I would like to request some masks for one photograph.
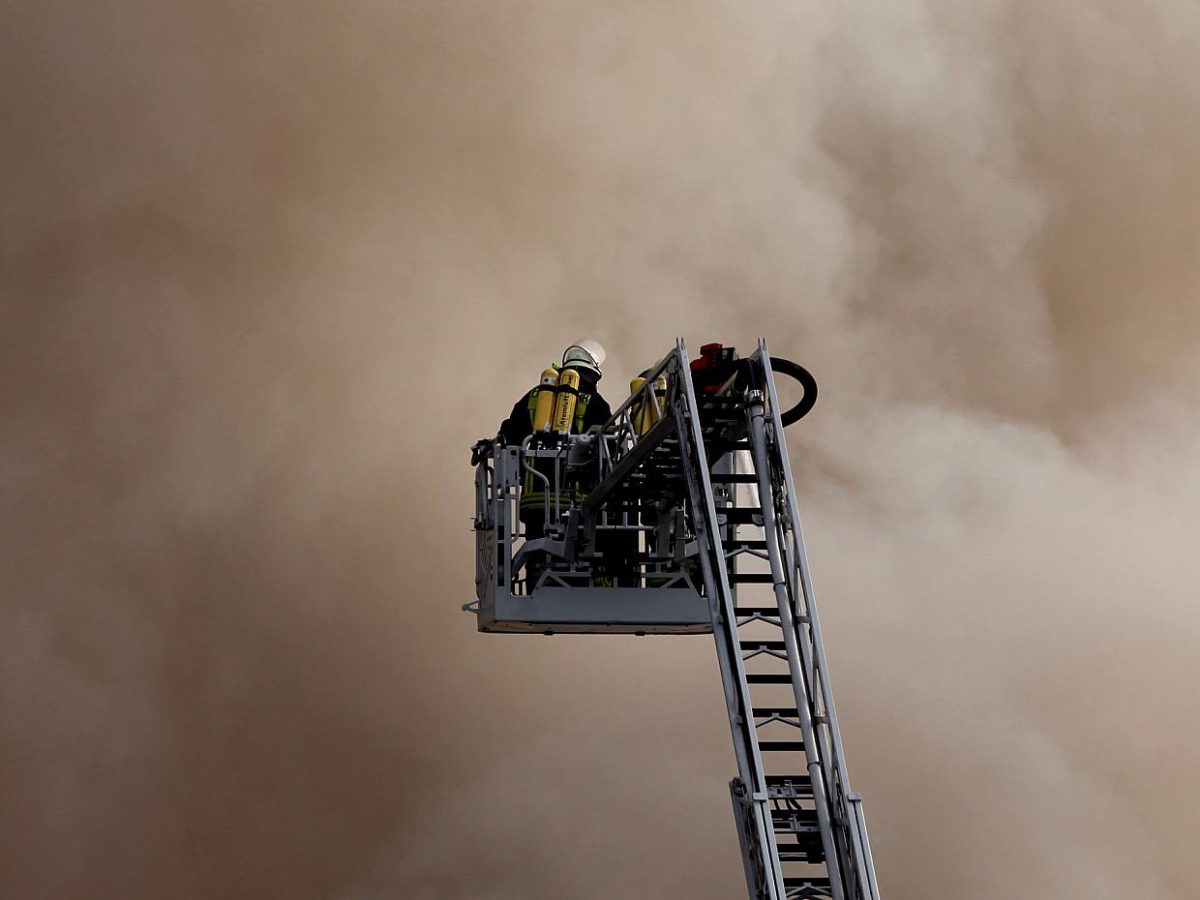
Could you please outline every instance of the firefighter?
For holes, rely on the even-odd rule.
[[[551,367],[543,372],[539,385],[529,391],[516,402],[509,416],[500,426],[499,435],[508,446],[519,446],[531,435],[536,435],[533,445],[548,445],[554,441],[555,435],[578,434],[606,423],[611,416],[611,409],[597,389],[606,352],[596,340],[586,339],[568,346],[562,356],[561,365]],[[524,478],[519,514],[528,540],[544,537],[546,531],[548,499],[544,482],[526,471]],[[530,559],[525,574],[528,589],[532,590],[544,566],[544,559]],[[534,467],[554,481],[554,467],[542,461]],[[567,504],[577,499],[571,485],[560,497]]]
[[[539,416],[551,417],[559,381],[567,370],[571,370],[578,379],[573,417],[570,426],[570,433],[582,433],[595,425],[603,425],[611,417],[611,409],[596,388],[602,376],[601,367],[606,356],[604,349],[597,341],[589,339],[568,346],[563,354],[561,365],[551,367],[544,372],[540,384],[526,393],[515,404],[508,418],[501,424],[499,434],[509,446],[517,446],[547,422],[537,422]]]

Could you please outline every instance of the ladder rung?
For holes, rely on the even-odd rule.
[[[812,864],[825,863],[825,856],[819,826],[814,820],[811,824],[805,823],[793,828],[789,822],[776,821],[773,830],[780,853],[780,861],[804,862]],[[785,849],[792,851],[787,856],[783,855]],[[787,837],[793,837],[795,841],[786,841]],[[796,896],[789,893],[789,897]],[[818,894],[823,897],[828,895]]]
[[[739,539],[735,541],[729,542],[728,546],[733,550],[766,550],[766,541],[759,539]]]
[[[786,646],[784,640],[763,640],[745,639],[738,642],[742,650],[785,650]]]
[[[830,878],[815,878],[807,876],[784,876],[784,884],[788,891],[787,900],[816,900],[816,898],[826,898],[832,896]]]
[[[805,748],[804,742],[796,740],[767,740],[763,741],[759,741],[759,750],[775,752],[802,752]]]
[[[729,576],[731,582],[737,584],[748,583],[769,584],[773,583],[773,577],[771,573],[734,573]]]
[[[781,862],[794,862],[821,863],[825,860],[823,849],[819,840],[814,843],[796,844],[790,844],[781,841],[777,843]],[[789,897],[801,897],[806,895],[800,894],[789,894]],[[816,894],[807,896],[825,897],[827,894]]]
[[[724,551],[724,557],[728,560],[743,554],[755,557],[754,558],[766,560],[768,558],[765,553],[764,549],[752,548],[744,546],[736,545],[731,549]]]
[[[798,718],[798,710],[794,707],[753,706],[752,710],[756,717],[761,717],[780,716],[794,718]]]
[[[749,684],[791,684],[792,680],[789,673],[747,673],[746,677]]]
[[[765,779],[769,796],[775,799],[794,799],[812,797],[812,792],[811,778],[806,775],[791,775],[787,776],[767,775]]]
[[[779,606],[733,606],[733,615],[739,617],[748,616],[768,616],[774,619],[779,619]]]
[[[762,513],[761,509],[752,507],[736,507],[726,506],[717,509],[718,516],[725,516],[728,524],[761,524]],[[756,517],[760,522],[755,522]]]
[[[779,848],[781,861],[800,861],[814,863],[824,862],[824,850],[820,837],[819,827],[812,830],[794,831],[790,829],[776,830],[777,844]],[[796,837],[796,841],[789,841],[781,840],[790,836]],[[784,856],[784,849],[791,850],[790,856]]]
[[[771,810],[773,823],[778,831],[780,825],[786,826],[786,830],[798,835],[806,835],[815,830],[819,831],[819,821],[815,809],[785,808]]]
[[[795,787],[785,788],[782,787],[778,788],[768,788],[768,797],[775,800],[810,800],[813,796],[811,787]]]
[[[710,479],[711,483],[718,484],[752,484],[757,483],[757,475],[753,473],[723,473],[721,474],[711,474]]]

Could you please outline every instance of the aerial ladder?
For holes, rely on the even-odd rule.
[[[739,360],[729,350],[697,382],[682,339],[671,352],[630,386],[635,389],[604,426],[581,435],[534,434],[518,448],[483,440],[472,449],[476,476],[476,600],[463,608],[476,615],[479,631],[494,633],[713,634],[738,771],[729,786],[750,900],[878,900],[879,895],[860,795],[850,788],[783,428],[805,414],[815,400],[816,384],[802,366],[771,357],[762,339],[753,355]],[[545,498],[544,533],[526,533],[518,514],[520,494],[533,483]],[[793,377],[805,387],[801,402],[782,410],[775,384],[775,371]]]

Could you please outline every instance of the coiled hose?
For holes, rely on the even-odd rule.
[[[770,362],[773,372],[785,375],[800,383],[803,389],[803,394],[799,401],[789,409],[781,412],[780,417],[782,425],[786,427],[798,421],[810,412],[816,403],[818,391],[815,379],[811,373],[801,365],[783,358],[771,357]]]

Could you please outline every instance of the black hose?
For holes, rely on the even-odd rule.
[[[781,358],[771,357],[770,362],[773,372],[786,375],[800,383],[803,388],[803,394],[799,401],[791,408],[782,412],[780,416],[782,425],[786,427],[801,419],[811,411],[817,400],[817,385],[815,379],[809,371],[795,362]]]

